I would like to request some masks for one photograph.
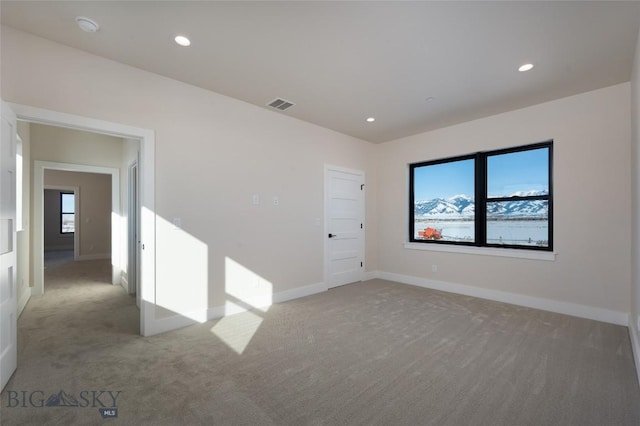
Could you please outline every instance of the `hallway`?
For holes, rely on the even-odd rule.
[[[110,284],[111,265],[109,260],[73,261],[73,250],[45,253],[45,296],[32,296],[18,322],[18,368],[6,387],[18,391],[42,391],[45,398],[53,392],[64,390],[108,388],[110,383],[105,383],[104,368],[112,363],[113,351],[117,351],[120,345],[137,338],[139,334],[139,312],[135,304],[135,297],[128,295],[122,287]],[[46,420],[48,424],[71,423],[77,414],[77,410],[65,410],[61,417],[59,410],[40,410],[39,414],[48,414],[47,419],[40,417],[38,421]],[[12,424],[13,414],[27,414],[8,409],[4,403],[1,423]]]
[[[46,398],[54,391],[66,390],[103,388],[109,385],[104,379],[104,367],[111,363],[113,351],[117,351],[120,345],[139,336],[139,312],[135,304],[135,297],[128,295],[122,287],[110,284],[111,265],[109,260],[74,261],[72,252],[51,252],[45,256],[45,296],[32,296],[18,322],[18,368],[9,382],[7,388],[19,391],[42,391]],[[53,414],[50,425],[72,421],[76,414],[76,410],[66,410],[62,417],[54,410],[41,410],[40,414]],[[9,414],[18,414],[18,411],[9,410],[4,403],[1,423],[13,424]],[[95,376],[99,370],[102,377]]]
[[[58,358],[77,359],[79,351],[86,351],[83,342],[87,339],[95,341],[95,332],[103,334],[110,340],[120,335],[139,335],[139,312],[135,305],[135,298],[127,294],[122,287],[110,284],[111,265],[109,260],[73,261],[73,252],[53,252],[45,255],[45,296],[33,296],[18,321],[18,355],[19,369],[31,360],[32,355],[44,367],[41,350]],[[37,342],[38,353],[31,353],[31,342]]]
[[[33,296],[18,321],[19,356],[27,341],[40,338],[47,334],[55,334],[57,339],[80,337],[97,330],[110,330],[118,334],[128,334],[139,335],[139,312],[135,305],[135,297],[128,295],[122,287],[111,285],[111,266],[109,260],[73,261],[73,251],[45,252],[45,296]]]

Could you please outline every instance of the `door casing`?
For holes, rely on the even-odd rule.
[[[141,213],[140,218],[141,255],[140,262],[140,290],[141,295],[140,314],[140,333],[145,336],[155,334],[159,328],[155,313],[155,229],[156,225],[155,204],[155,135],[152,130],[139,128],[121,124],[33,107],[19,104],[9,104],[19,119],[30,122],[104,134],[122,138],[140,140],[140,160],[139,164]]]
[[[139,210],[138,160],[136,160],[129,165],[128,182],[128,214],[127,218],[128,238],[128,248],[127,252],[128,256],[127,269],[128,291],[131,294],[136,294],[136,303],[139,308],[140,304],[139,269],[140,242],[138,233],[139,231]]]

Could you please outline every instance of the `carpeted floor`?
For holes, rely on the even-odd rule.
[[[138,313],[134,299],[121,288],[110,285],[108,261],[52,262],[46,267],[46,296],[32,299],[19,320],[19,367],[1,396],[0,424],[9,425],[372,425],[640,425],[640,396],[627,330],[623,327],[378,280],[340,287],[321,294],[273,306],[266,312],[254,311],[148,338],[138,337]]]

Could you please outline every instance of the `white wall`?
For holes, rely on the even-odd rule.
[[[379,264],[381,271],[441,282],[446,286],[459,284],[477,289],[478,295],[488,290],[542,299],[596,309],[595,317],[618,322],[626,321],[630,288],[631,175],[630,166],[630,85],[626,83],[583,94],[382,144],[378,152],[378,199],[386,201],[379,204]],[[407,165],[411,163],[539,142],[554,139],[554,248],[557,253],[556,261],[547,261],[466,254],[411,250],[403,247],[408,232]],[[438,265],[438,272],[432,272],[433,264]]]
[[[75,256],[79,259],[111,258],[111,176],[106,174],[74,172],[57,170],[44,170],[44,185],[50,187],[76,187],[80,190],[75,194],[78,199],[78,209],[76,219],[76,238],[78,238],[78,252]],[[59,223],[59,218],[55,213],[52,219],[53,231],[58,231]],[[53,203],[57,203],[53,212],[59,212],[59,199],[55,193]],[[47,218],[45,214],[45,251],[47,248]],[[73,236],[71,236],[71,246],[73,249]],[[54,239],[52,245],[60,239]]]
[[[2,97],[7,101],[154,130],[156,159],[156,302],[177,313],[199,312],[224,305],[228,300],[229,287],[238,283],[228,267],[231,261],[244,267],[242,276],[251,276],[261,283],[269,282],[273,294],[323,283],[324,229],[316,224],[323,222],[323,176],[325,163],[365,171],[368,183],[375,180],[375,169],[371,168],[374,146],[369,143],[211,92],[101,58],[8,28],[2,27]],[[367,269],[376,270],[374,195],[367,194]],[[266,202],[256,206],[251,204],[252,194],[258,194],[266,201],[277,195],[281,201],[278,207]],[[173,218],[181,218],[182,229],[174,229]]]
[[[629,299],[631,340],[633,345],[637,371],[640,380],[640,260],[640,35],[639,33],[635,54],[633,72],[631,82],[631,127],[632,137],[631,141],[632,153],[631,157],[632,179],[632,242],[631,253],[632,265],[631,272],[632,278],[630,295]]]
[[[17,259],[17,279],[18,313],[21,313],[31,294],[31,267],[30,232],[31,228],[30,217],[30,186],[31,188],[30,159],[30,127],[28,123],[19,121],[17,124],[17,131],[22,141],[22,157],[23,161],[22,178],[23,191],[22,194],[22,226],[17,233],[17,248],[18,252]]]
[[[117,168],[121,166],[123,151],[123,140],[116,137],[46,125],[31,123],[31,156],[33,161],[45,161]]]

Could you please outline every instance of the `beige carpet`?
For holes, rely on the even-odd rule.
[[[32,299],[19,321],[19,367],[1,396],[0,423],[4,425],[369,425],[640,425],[640,394],[626,328],[379,280],[345,286],[321,294],[273,306],[267,311],[246,313],[150,338],[139,337],[135,301],[120,288],[108,284],[109,264],[101,261],[50,264],[46,270],[46,296]],[[103,419],[99,408],[110,408],[115,395],[118,418]],[[36,406],[49,401],[59,406]]]

